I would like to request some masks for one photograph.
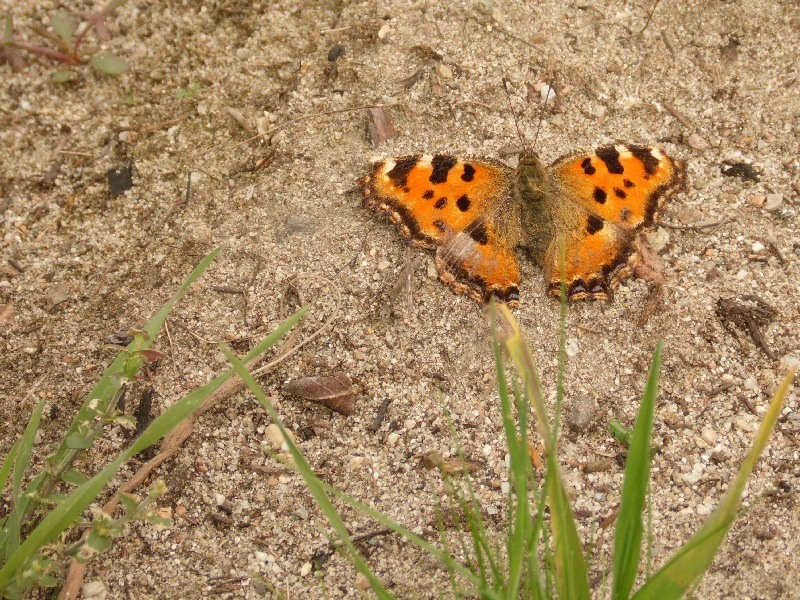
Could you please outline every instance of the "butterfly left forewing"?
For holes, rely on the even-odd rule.
[[[402,234],[415,246],[437,250],[436,263],[441,279],[459,293],[465,293],[479,300],[488,300],[492,295],[515,304],[518,298],[519,271],[514,249],[519,239],[518,213],[510,199],[514,171],[502,163],[485,159],[459,158],[448,155],[424,155],[384,159],[375,162],[369,174],[360,180],[363,204],[367,208],[387,214],[398,226]]]
[[[432,250],[448,239],[452,232],[462,230],[507,196],[511,170],[501,163],[483,160],[461,159],[448,155],[416,155],[375,161],[369,174],[359,181],[364,207],[387,214],[397,224],[404,236],[414,245]]]

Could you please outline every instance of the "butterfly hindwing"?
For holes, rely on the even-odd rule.
[[[516,243],[511,232],[503,228],[490,216],[480,218],[461,231],[455,233],[436,250],[436,263],[440,278],[459,293],[466,293],[479,301],[488,302],[492,296],[513,306],[519,305],[519,268],[515,250]]]

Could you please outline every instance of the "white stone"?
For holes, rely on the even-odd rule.
[[[396,432],[392,432],[387,436],[386,440],[388,444],[394,446],[398,441],[400,437],[398,433]]]
[[[579,349],[579,344],[575,338],[570,338],[567,342],[565,350],[567,356],[572,358],[578,355]]]
[[[404,421],[404,428],[408,431],[409,431],[413,430],[416,426],[416,422],[412,419],[408,419]]]
[[[758,241],[757,241],[753,243],[751,247],[753,252],[760,252],[764,250],[765,250],[765,246],[762,242]]]
[[[310,562],[306,562],[301,566],[300,573],[301,576],[306,576],[310,574],[312,570],[312,565]]]
[[[783,202],[783,195],[776,193],[766,194],[766,200],[763,206],[764,210],[771,212],[776,211],[780,208]]]
[[[702,473],[693,471],[692,472],[686,473],[681,475],[681,479],[687,484],[692,485],[696,484],[700,479],[702,477]]]
[[[710,428],[704,427],[701,432],[701,437],[705,442],[711,446],[714,446],[719,440],[719,434],[714,430]]]

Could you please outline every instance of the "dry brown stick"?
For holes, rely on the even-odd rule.
[[[703,224],[693,225],[681,225],[660,221],[659,225],[670,229],[679,230],[698,231],[726,224],[732,222],[732,219],[721,219],[716,221]]]
[[[662,100],[662,104],[667,111],[677,120],[691,131],[694,131],[695,129],[694,125],[679,111],[672,104],[666,100]]]
[[[185,113],[176,117],[154,125],[146,127],[138,131],[139,134],[151,133],[162,129],[170,127],[184,120],[190,116],[189,113]]]

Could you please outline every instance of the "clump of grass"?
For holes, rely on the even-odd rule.
[[[219,253],[218,249],[205,257],[167,304],[153,316],[143,329],[132,332],[134,339],[113,361],[82,405],[59,445],[38,474],[32,476],[28,473],[33,456],[33,446],[44,406],[44,399],[38,403],[23,434],[0,464],[0,495],[10,483],[10,511],[0,519],[0,598],[21,598],[26,591],[34,587],[56,587],[59,582],[58,575],[63,558],[73,558],[83,562],[110,547],[113,539],[121,535],[125,524],[135,520],[150,522],[158,527],[169,526],[169,521],[158,516],[154,503],[167,490],[162,482],[157,482],[143,500],[129,493],[121,496],[122,516],[113,517],[93,508],[93,519],[78,523],[82,514],[100,495],[109,481],[130,458],[159,441],[199,407],[235,373],[229,370],[175,402],[149,425],[134,442],[98,473],[90,477],[78,471],[74,466],[111,424],[126,421],[117,408],[120,399],[148,361],[161,356],[151,347],[171,310],[193,282],[197,280]],[[288,319],[250,351],[242,360],[247,364],[268,350],[296,324],[306,311],[302,310]],[[78,541],[67,544],[65,533],[78,525],[86,532]]]
[[[565,319],[565,304],[562,300],[560,363],[556,419],[548,414],[539,377],[529,349],[510,311],[503,305],[490,308],[498,385],[504,430],[510,459],[509,471],[508,522],[503,549],[495,547],[484,526],[479,507],[468,478],[464,486],[450,485],[450,492],[465,517],[470,533],[460,546],[468,560],[462,563],[454,559],[443,527],[439,546],[431,543],[367,505],[320,480],[300,452],[255,380],[247,374],[242,363],[228,350],[224,350],[235,369],[281,429],[295,465],[341,542],[340,551],[370,582],[373,592],[381,599],[393,598],[358,552],[330,498],[336,497],[393,531],[440,561],[450,575],[451,595],[457,598],[515,599],[521,597],[535,599],[589,600],[591,596],[587,562],[557,461],[558,414],[563,394]],[[634,427],[625,438],[629,448],[618,518],[615,524],[611,586],[609,596],[612,600],[678,600],[694,590],[704,575],[736,517],[743,489],[769,438],[793,380],[794,371],[787,374],[772,399],[751,448],[724,498],[703,525],[655,574],[648,569],[643,583],[634,591],[641,560],[644,534],[643,513],[650,483],[652,428],[663,347],[657,344]],[[536,481],[529,448],[529,409],[547,454],[543,481]],[[517,376],[508,379],[505,360],[511,361]]]
[[[128,70],[128,63],[110,53],[101,51],[95,46],[87,46],[85,43],[92,32],[99,41],[109,40],[108,19],[113,16],[117,9],[126,4],[129,0],[110,0],[100,11],[82,13],[82,23],[73,14],[62,12],[51,13],[49,29],[37,27],[35,32],[50,43],[48,45],[31,43],[15,35],[12,18],[6,15],[0,39],[0,59],[4,59],[16,70],[21,70],[24,65],[22,51],[54,60],[65,67],[52,74],[52,81],[59,83],[70,81],[76,76],[72,68],[87,63],[99,71],[111,75],[118,75]]]

